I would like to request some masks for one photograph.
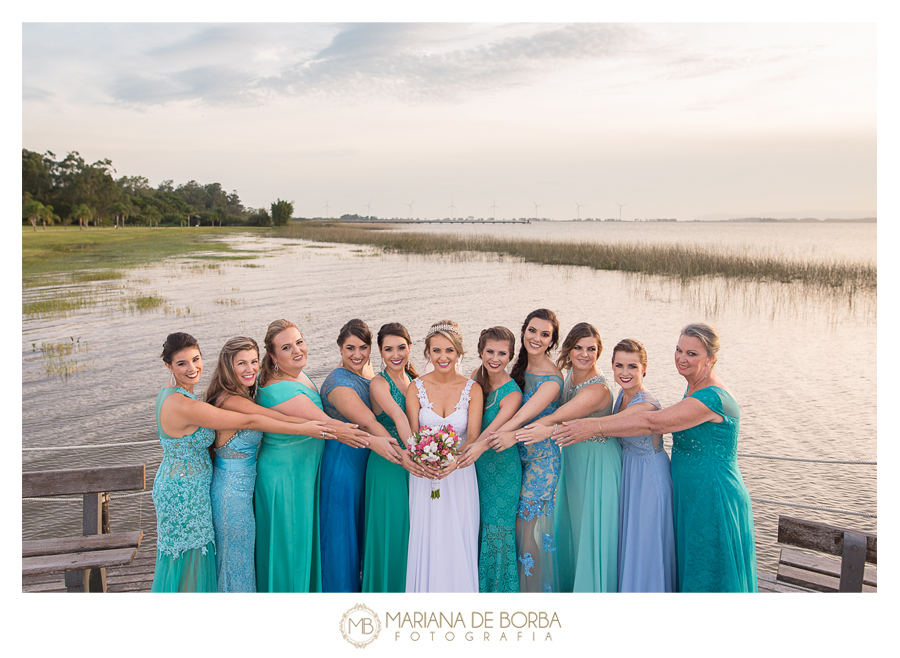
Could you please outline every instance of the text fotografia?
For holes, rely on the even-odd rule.
[[[537,612],[495,612],[472,612],[468,619],[460,612],[447,614],[436,612],[408,612],[386,613],[385,631],[392,632],[394,640],[425,641],[552,641],[551,630],[562,628],[557,613]]]

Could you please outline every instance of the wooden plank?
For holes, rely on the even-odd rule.
[[[815,590],[821,592],[838,592],[839,584],[839,578],[800,569],[780,564],[777,576],[777,580],[787,583]],[[877,589],[865,584],[863,587],[863,593],[876,593]]]
[[[825,556],[812,555],[795,549],[782,548],[779,565],[783,564],[801,569],[835,577],[839,579],[841,575],[841,561],[836,559]],[[877,566],[866,565],[863,583],[873,587],[877,587]]]
[[[142,531],[127,532],[81,537],[73,537],[26,541],[22,541],[22,557],[28,557],[43,556],[50,555],[122,548],[139,548],[143,535]]]
[[[835,526],[780,515],[779,519],[777,539],[778,543],[809,549],[841,557],[843,550],[843,534],[846,529]],[[861,533],[866,537],[866,561],[872,564],[877,564],[877,534]]]
[[[778,581],[775,575],[758,571],[758,593],[816,593],[812,590],[794,585]]]
[[[22,575],[60,571],[69,571],[99,568],[130,563],[134,556],[137,548],[123,548],[117,549],[80,553],[22,558]]]
[[[22,497],[38,497],[59,495],[88,494],[115,491],[145,490],[145,465],[127,466],[28,472],[22,473]]]

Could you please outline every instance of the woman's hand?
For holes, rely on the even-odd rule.
[[[323,439],[336,439],[336,428],[327,422],[323,421],[306,421],[306,422],[296,425],[303,435]]]
[[[561,447],[569,446],[583,441],[597,434],[599,427],[598,419],[594,418],[583,418],[564,422],[556,427],[553,433],[554,440]]]
[[[431,479],[439,479],[440,472],[437,468],[420,464],[413,459],[408,450],[403,451],[403,463],[401,464],[411,475],[422,478]]]
[[[345,444],[355,448],[364,448],[369,446],[369,440],[371,437],[368,432],[358,429],[358,425],[332,420],[328,424],[334,428],[335,439]]]
[[[402,460],[401,451],[397,442],[393,437],[371,436],[369,439],[369,448],[390,462],[398,465],[402,465]]]
[[[526,426],[515,432],[518,442],[529,445],[542,441],[550,437],[553,433],[553,427],[544,425],[537,423]]]
[[[503,432],[490,432],[490,442],[491,446],[495,451],[500,452],[511,447],[517,443],[516,433],[513,431],[507,431]]]
[[[463,448],[460,455],[457,459],[458,468],[465,468],[472,465],[490,446],[489,441],[480,439],[469,444]]]
[[[445,478],[459,467],[459,463],[457,459],[438,470],[438,476],[434,479],[441,480]]]

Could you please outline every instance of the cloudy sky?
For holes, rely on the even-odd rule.
[[[876,214],[876,28],[874,23],[134,23],[26,23],[22,24],[22,147],[37,151],[78,151],[89,161],[110,157],[119,175],[144,175],[154,186],[164,179],[220,183],[252,207],[268,206],[277,197],[294,201],[297,216],[351,213],[393,217],[497,216],[598,217],[621,217],[697,219],[723,215],[857,217]]]

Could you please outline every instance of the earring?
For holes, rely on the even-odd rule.
[[[381,363],[381,370],[383,373],[386,369],[386,364],[382,356]]]
[[[274,366],[274,371],[277,372],[279,371],[279,367],[277,363],[277,361]]]
[[[172,387],[176,386],[177,383],[173,373],[170,373],[170,377],[168,382],[167,387]]]

